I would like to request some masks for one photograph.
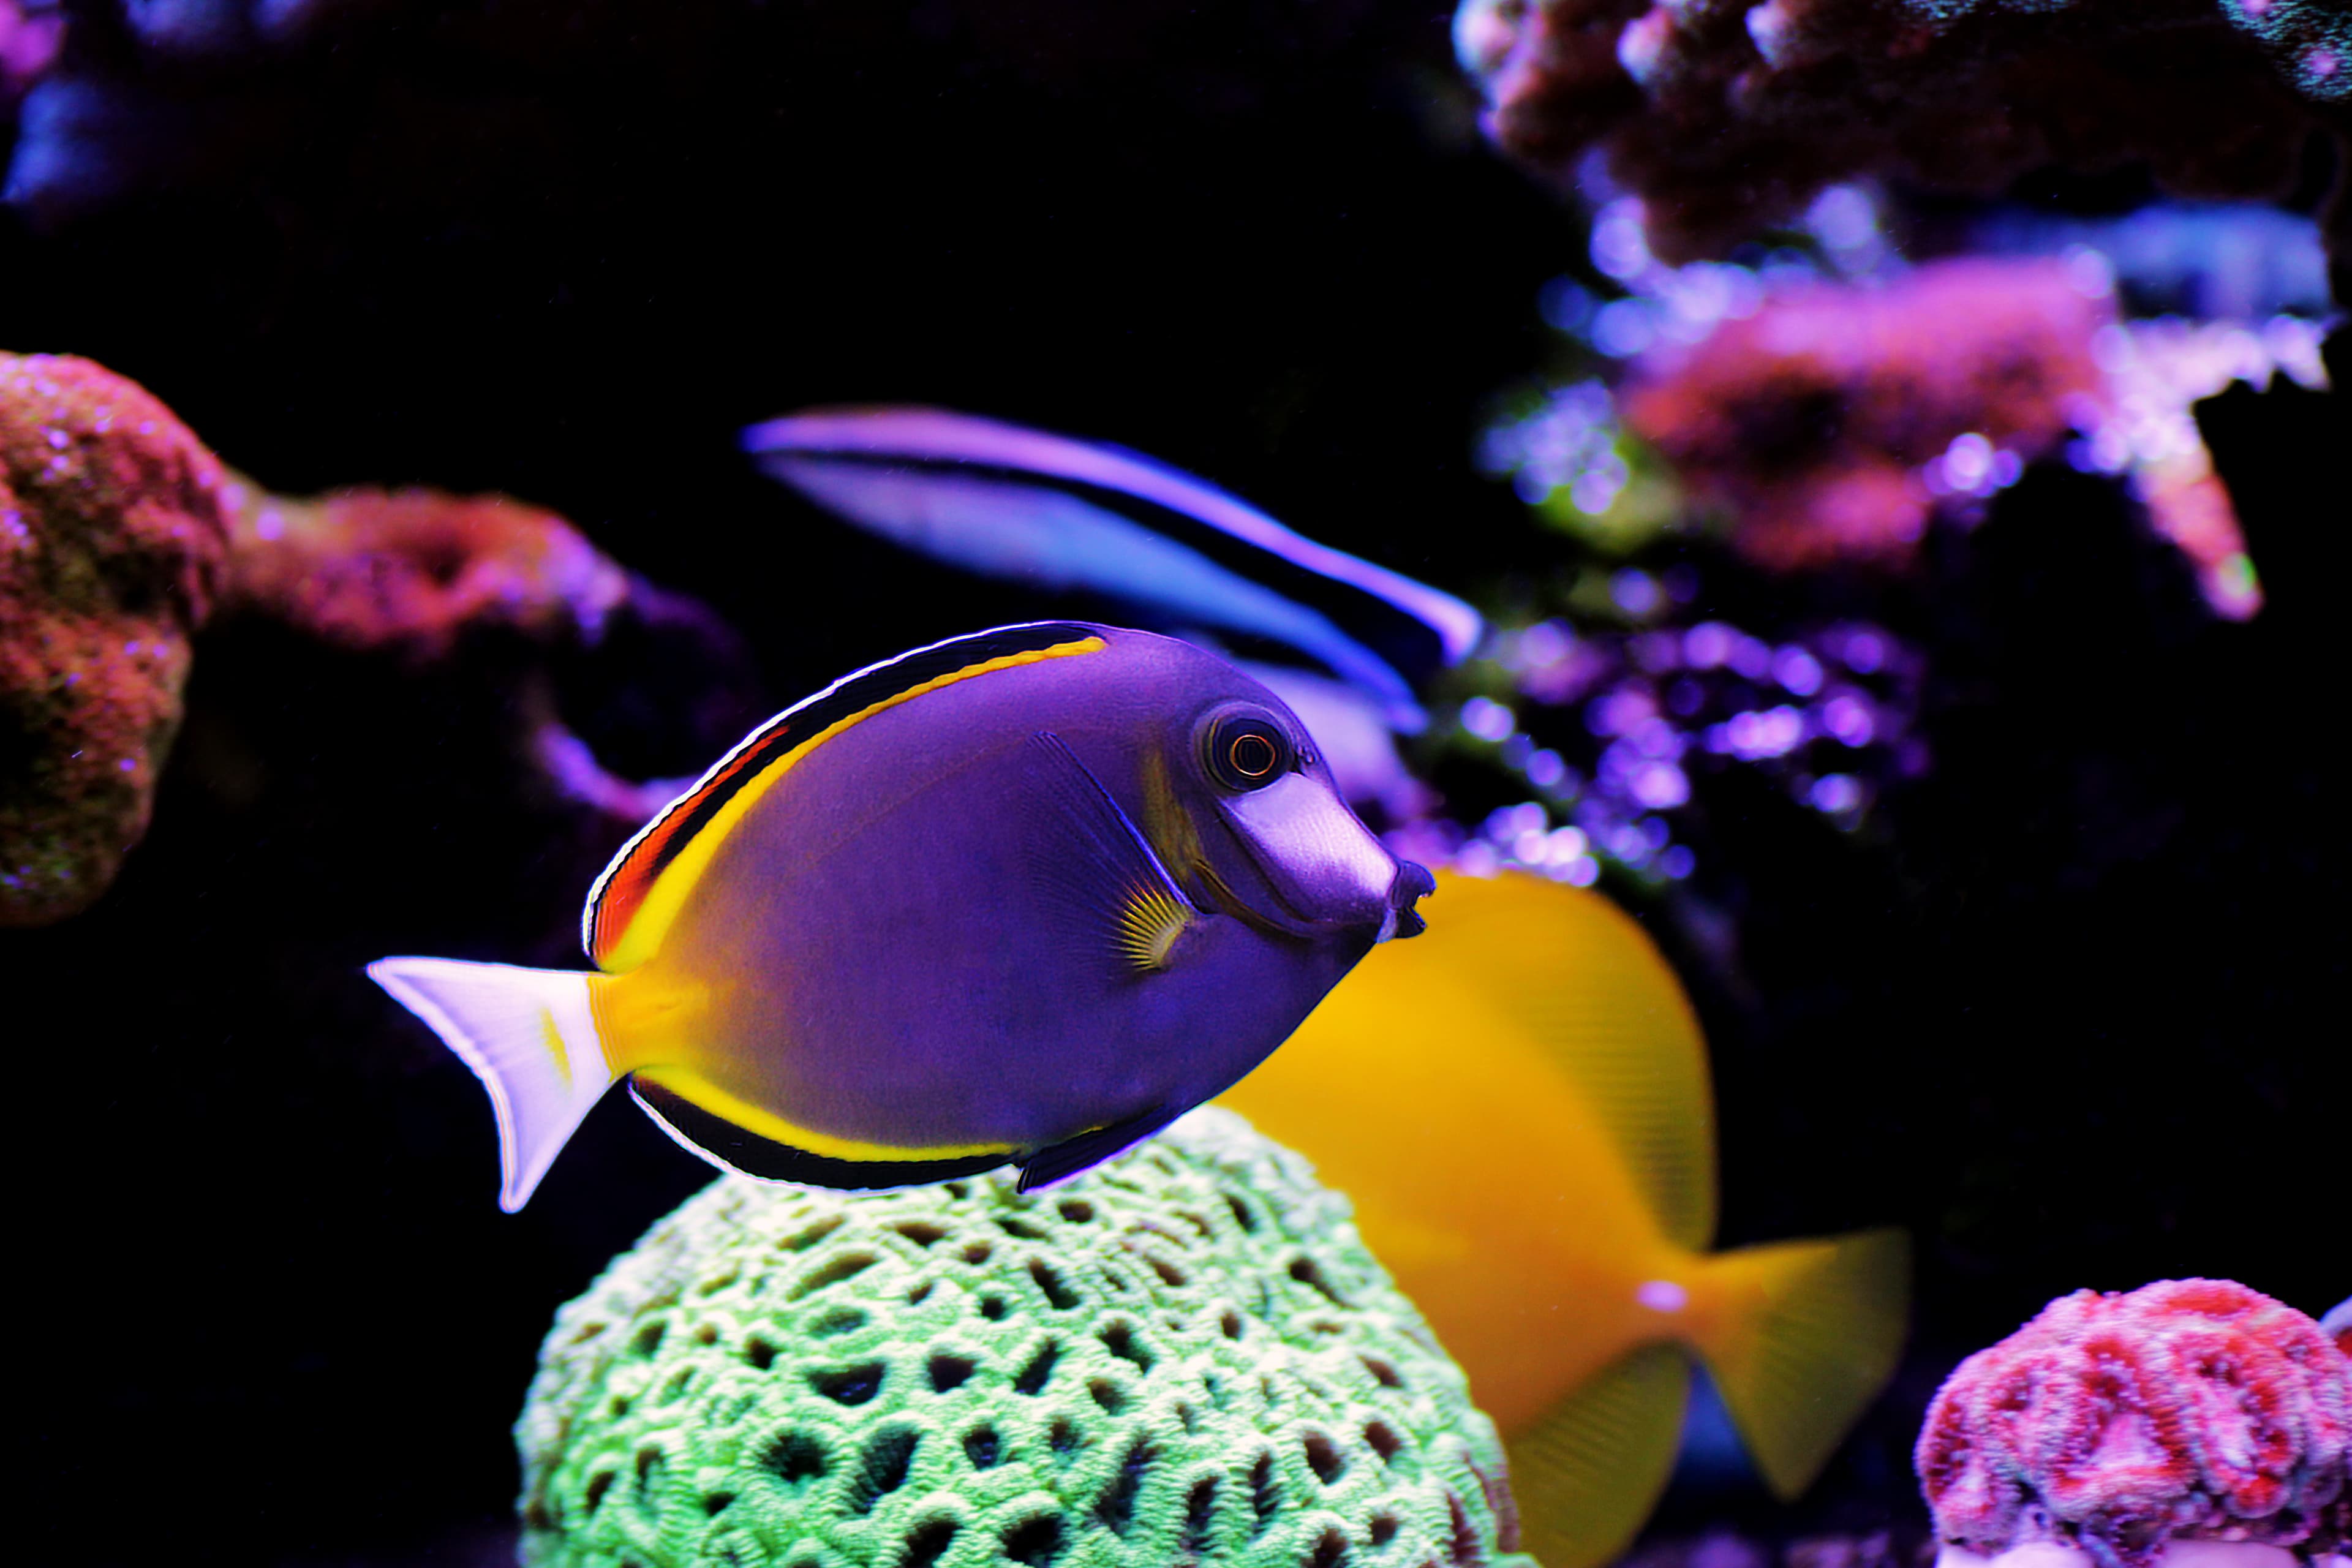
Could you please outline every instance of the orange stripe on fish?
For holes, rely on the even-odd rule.
[[[724,834],[790,761],[875,712],[964,679],[1045,658],[1094,652],[1108,645],[1092,628],[1071,623],[1037,623],[948,639],[858,670],[776,716],[746,737],[625,844],[592,888],[583,916],[583,946],[602,970],[614,973],[634,967],[651,955],[676,909]]]

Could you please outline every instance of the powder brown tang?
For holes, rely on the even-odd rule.
[[[1061,1179],[1133,1143],[1236,1080],[1274,1049],[1374,942],[1421,929],[1412,904],[1432,885],[1425,870],[1396,861],[1347,809],[1297,718],[1265,688],[1192,645],[1139,632],[1066,621],[1003,628],[923,647],[843,679],[757,730],[625,847],[593,891],[583,926],[598,973],[568,973],[430,959],[383,959],[369,973],[434,1027],[482,1078],[499,1117],[507,1208],[519,1207],[586,1110],[620,1077],[673,1135],[716,1163],[762,1175],[852,1187],[898,1184],[1016,1163],[1028,1187]]]

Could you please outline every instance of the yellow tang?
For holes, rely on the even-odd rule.
[[[1688,1397],[1690,1354],[1704,1360],[1762,1476],[1785,1499],[1808,1487],[1846,1430],[1893,1373],[1907,1310],[1908,1241],[1898,1229],[1710,1253],[1717,1213],[1713,1108],[1703,1038],[1680,984],[1636,923],[1601,896],[1518,874],[1486,879],[1444,875],[1427,934],[1376,951],[1318,1006],[1291,1041],[1219,1100],[1305,1155],[1354,1202],[1360,1231],[1468,1373],[1473,1395],[1506,1436],[1528,1548],[1551,1568],[1586,1568],[1615,1555],[1644,1523],[1671,1473]]]

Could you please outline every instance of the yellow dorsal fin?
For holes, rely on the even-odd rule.
[[[1717,1215],[1715,1118],[1704,1042],[1695,1014],[1675,973],[1640,927],[1606,898],[1519,873],[1482,879],[1441,872],[1429,919],[1447,923],[1457,952],[1474,955],[1479,977],[1576,1086],[1622,1153],[1627,1170],[1667,1240],[1686,1249],[1702,1250],[1712,1242]]]

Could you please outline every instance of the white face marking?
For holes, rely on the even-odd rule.
[[[1380,941],[1392,936],[1396,919],[1388,899],[1398,870],[1394,858],[1328,787],[1314,776],[1294,772],[1262,789],[1230,797],[1225,805],[1291,889],[1313,901],[1307,912],[1318,918],[1380,921]]]

